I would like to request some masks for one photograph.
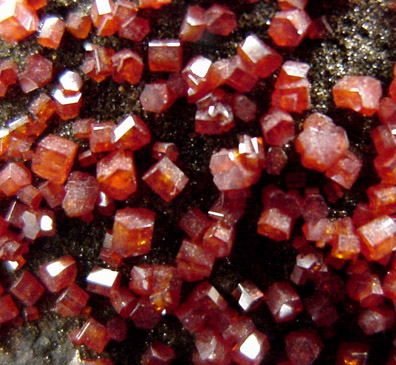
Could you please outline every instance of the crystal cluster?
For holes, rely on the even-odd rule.
[[[0,0],[0,36],[8,43],[17,43],[37,32],[31,39],[39,45],[18,67],[11,57],[0,61],[0,98],[7,98],[17,86],[30,100],[26,114],[17,116],[0,129],[0,200],[5,203],[0,218],[0,259],[13,278],[0,284],[0,324],[16,325],[40,319],[41,298],[54,295],[53,312],[64,317],[82,315],[82,326],[69,332],[71,342],[101,354],[110,341],[123,342],[129,334],[129,321],[140,330],[154,330],[166,315],[174,315],[193,340],[192,360],[193,364],[260,364],[271,351],[271,334],[262,323],[253,321],[255,311],[267,310],[276,325],[305,317],[312,327],[285,331],[283,364],[312,364],[320,358],[324,340],[332,336],[345,310],[354,313],[359,331],[368,337],[394,328],[396,297],[396,221],[396,65],[386,97],[380,81],[369,75],[346,75],[333,84],[332,93],[335,108],[350,109],[368,118],[377,115],[381,123],[370,130],[377,155],[373,163],[380,180],[367,189],[367,203],[357,203],[352,216],[335,216],[331,205],[351,192],[365,161],[349,139],[336,112],[333,119],[321,113],[312,112],[310,63],[283,59],[287,49],[294,49],[307,39],[322,39],[332,30],[325,17],[310,20],[306,0],[277,0],[278,10],[268,24],[269,45],[257,34],[246,33],[226,59],[198,54],[192,50],[204,46],[207,39],[227,37],[238,27],[237,15],[227,5],[214,3],[205,8],[193,4],[185,9],[178,34],[145,40],[154,25],[157,10],[173,2],[169,0],[93,0],[88,14],[77,6],[64,17],[43,13],[47,0]],[[194,198],[185,211],[181,204],[201,181],[184,159],[186,148],[171,141],[154,140],[160,135],[155,124],[184,101],[192,105],[195,138],[216,138],[242,126],[258,126],[258,135],[239,134],[237,143],[211,148],[207,166],[219,195],[208,211],[201,211]],[[280,249],[288,245],[297,251],[294,267],[283,278],[264,285],[256,277],[219,285],[214,273],[226,262],[231,263],[234,245],[241,246],[237,223],[255,206],[253,195],[261,190],[257,213],[257,241],[243,244],[268,244]],[[23,269],[31,247],[40,237],[56,235],[56,220],[61,210],[64,217],[88,224],[102,215],[112,223],[106,227],[97,263],[88,265],[77,255],[55,255],[35,269],[30,265]],[[109,81],[118,84],[120,93],[133,88],[137,107],[108,121],[85,116],[83,95],[91,83],[103,88]],[[78,69],[57,70],[56,53],[68,36],[84,41],[93,32],[100,37],[118,36],[130,42],[130,48],[115,47],[113,41],[84,42],[85,58]],[[185,234],[168,253],[169,263],[155,256],[160,242],[158,225],[168,213],[160,207],[178,207],[178,228]],[[141,364],[170,364],[179,354],[168,344],[153,340],[142,353]],[[371,348],[363,343],[340,342],[337,353],[337,364],[366,363]],[[303,168],[321,173],[325,186],[313,186],[302,167],[281,177],[282,170],[300,161]],[[91,296],[112,306],[112,316],[104,320],[95,319],[97,311],[89,306]],[[256,103],[265,81],[274,79],[274,87],[265,110]],[[113,364],[109,359],[81,359],[78,349],[71,364]],[[151,206],[145,198],[140,206],[133,202],[141,192],[160,196]],[[70,127],[71,133],[56,134],[53,120]],[[141,156],[154,159],[142,172]],[[282,188],[266,182],[270,174]],[[391,351],[389,363],[395,363],[395,350]],[[246,0],[246,8],[257,2]],[[308,283],[311,290],[300,288]]]

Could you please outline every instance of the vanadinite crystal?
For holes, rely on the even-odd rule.
[[[47,84],[52,79],[53,67],[52,63],[48,59],[44,57],[39,54],[34,54],[27,57],[24,70],[20,72],[18,76],[19,82],[23,92],[28,93],[33,91]]]
[[[195,42],[200,40],[203,35],[206,28],[205,17],[205,10],[199,6],[189,6],[181,24],[179,35],[179,40],[184,41]]]
[[[295,149],[300,153],[303,166],[320,171],[324,171],[328,169],[344,154],[345,154],[349,146],[349,142],[345,130],[341,127],[336,126],[330,118],[322,114],[315,113],[311,115],[304,121],[303,130],[295,141]]]
[[[25,38],[36,31],[38,28],[38,18],[35,12],[25,1],[17,0],[2,0],[0,3],[0,36],[4,38],[7,42],[11,43],[19,41]]]
[[[175,39],[165,39],[161,40],[153,40],[149,42],[148,47],[148,64],[151,71],[172,72],[179,72],[182,67],[182,46],[179,40]]]
[[[67,287],[74,282],[75,278],[77,274],[77,267],[75,261],[71,255],[66,255],[40,266],[39,273],[40,279],[46,287],[50,292],[57,292]]]
[[[96,166],[96,176],[100,189],[114,199],[119,200],[123,200],[136,191],[137,187],[136,174],[133,156],[131,152],[126,150],[122,150],[120,151],[116,151],[104,157],[103,159],[99,160]]]
[[[165,156],[157,163],[153,166],[144,174],[142,178],[151,188],[155,192],[163,199],[168,202],[177,196],[184,189],[187,184],[189,180],[187,176],[170,160]]]
[[[382,95],[382,90],[381,83],[375,78],[368,76],[346,76],[337,81],[332,90],[333,94],[334,102],[338,107],[345,108],[349,108],[364,115],[371,116],[379,110],[379,102]]]
[[[65,25],[63,21],[59,17],[53,16],[49,16],[42,19],[42,23],[37,40],[38,43],[45,47],[56,49],[58,48],[63,35],[65,29]]]
[[[31,306],[34,305],[44,292],[44,288],[38,281],[29,271],[25,271],[19,278],[16,282],[15,281],[10,289],[11,293],[27,306]]]
[[[127,207],[116,212],[113,228],[113,232],[112,247],[114,251],[119,253],[122,257],[136,256],[145,254],[149,252],[151,248],[151,243],[154,227],[155,213],[145,208],[131,208]]]
[[[32,162],[32,171],[39,176],[45,179],[51,180],[53,183],[62,184],[66,181],[68,175],[72,167],[78,146],[77,144],[59,136],[50,134],[38,143]]]

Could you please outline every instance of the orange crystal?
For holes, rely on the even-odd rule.
[[[323,172],[331,167],[340,157],[346,153],[349,146],[348,138],[344,129],[341,127],[336,126],[330,118],[322,114],[314,113],[307,118],[304,122],[303,128],[303,132],[299,135],[295,141],[295,148],[301,155],[302,166]]]
[[[136,172],[132,153],[130,151],[122,150],[120,151],[116,151],[105,157],[98,162],[96,174],[100,189],[114,199],[119,200],[125,200],[128,196],[136,191],[137,187]]]
[[[77,267],[76,263],[74,259],[71,255],[66,255],[49,262],[40,266],[39,271],[39,276],[41,281],[46,287],[50,292],[57,292],[67,287],[74,282],[75,278],[77,274]]]
[[[135,114],[130,114],[132,115],[127,116],[114,128],[113,133],[113,142],[118,149],[128,149],[134,151],[139,149],[147,144],[151,142],[151,136],[150,131],[145,123]]]
[[[20,85],[24,93],[28,93],[33,91],[45,85],[52,80],[53,67],[52,62],[47,59],[39,54],[34,54],[27,57],[25,67],[23,72],[18,75]]]
[[[59,184],[63,184],[66,180],[72,167],[78,146],[76,143],[56,135],[50,134],[39,142],[32,160],[32,171],[39,176],[45,179],[51,180],[54,183]]]
[[[277,53],[277,52],[267,45],[259,38],[255,35],[248,35],[238,46],[237,51],[242,60],[247,64],[249,68],[251,67],[253,71],[252,72],[260,77],[265,78],[272,74],[275,70],[279,68],[282,62],[282,56]]]
[[[332,91],[335,105],[342,108],[348,108],[364,115],[371,116],[377,112],[379,108],[379,102],[382,96],[382,89],[380,81],[370,76],[344,76],[333,86]]]
[[[148,253],[151,249],[151,243],[154,227],[155,213],[145,208],[131,208],[127,207],[116,212],[113,228],[113,234],[112,247],[114,251],[125,257],[142,255]]]
[[[390,216],[384,214],[383,216],[376,218],[361,226],[357,230],[358,233],[362,240],[362,252],[368,261],[377,261],[382,259],[392,252],[396,246],[396,224]]]
[[[123,49],[115,54],[110,58],[112,59],[113,75],[112,76],[114,81],[118,83],[122,83],[125,81],[132,85],[136,84],[140,81],[144,66],[142,58],[136,53],[128,49]]]
[[[71,33],[75,37],[79,39],[85,39],[91,31],[92,23],[91,18],[83,13],[81,12],[77,11],[75,12],[69,12],[65,23],[67,31]]]
[[[42,24],[37,38],[37,42],[42,46],[54,49],[58,48],[64,33],[65,29],[65,23],[59,17],[55,16],[47,16],[42,20]]]
[[[0,189],[5,195],[10,196],[16,194],[20,189],[30,184],[31,182],[31,175],[30,170],[25,167],[22,163],[17,163],[9,162],[0,172]]]
[[[154,165],[143,175],[142,179],[163,199],[168,202],[169,202],[180,193],[184,189],[187,184],[189,180],[187,176],[170,160],[166,157],[164,157]]]
[[[0,0],[0,36],[4,38],[9,43],[17,42],[25,38],[36,31],[38,28],[38,18],[35,11],[23,0]]]
[[[204,32],[206,28],[205,17],[204,19],[205,10],[199,6],[193,6],[189,6],[181,24],[179,35],[179,40],[184,41],[195,42],[201,39]]]
[[[272,39],[278,46],[287,47],[297,47],[307,34],[311,21],[307,13],[303,10],[297,9],[287,10],[277,12],[271,21],[270,27],[268,29],[268,33]]]
[[[228,36],[237,26],[237,20],[235,15],[227,6],[218,4],[214,4],[205,11],[205,21],[208,32],[219,35],[224,36]]]
[[[155,72],[179,72],[182,67],[182,47],[180,41],[176,39],[163,39],[159,40],[153,40],[149,42],[148,47],[148,63],[150,71]]]
[[[97,180],[92,175],[78,171],[73,171],[69,176],[68,180],[65,186],[66,193],[63,201],[62,206],[67,216],[72,217],[81,217],[93,211],[99,191]]]

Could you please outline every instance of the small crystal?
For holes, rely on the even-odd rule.
[[[9,291],[22,302],[26,306],[32,306],[37,302],[44,292],[44,288],[39,282],[29,271],[25,271],[12,285]]]
[[[11,320],[15,318],[19,315],[19,311],[14,302],[12,298],[9,294],[7,294],[1,297],[0,298],[0,323],[3,323]]]
[[[67,31],[71,33],[75,37],[79,39],[86,39],[91,30],[92,25],[91,18],[87,15],[79,11],[74,12],[69,12],[66,20],[65,24]]]
[[[148,253],[151,248],[151,243],[154,227],[155,213],[144,208],[127,208],[116,211],[113,229],[113,239],[112,243],[114,251],[125,257],[142,255]]]
[[[59,17],[55,16],[46,16],[42,21],[39,33],[37,38],[37,42],[42,46],[54,49],[58,48],[64,33],[65,29],[65,23]]]
[[[65,187],[66,194],[62,203],[62,207],[68,217],[81,217],[93,211],[99,191],[97,180],[92,175],[78,171],[75,171],[70,174]]]
[[[290,283],[285,281],[286,282],[276,282],[269,288],[265,294],[265,300],[268,307],[276,322],[279,323],[288,321],[292,320],[301,312],[303,308],[302,303],[300,298],[293,288]]]
[[[205,10],[199,6],[193,6],[189,6],[181,24],[179,35],[179,39],[184,42],[186,41],[193,42],[199,41],[202,37],[206,28],[205,17]]]
[[[11,43],[17,42],[27,37],[38,29],[38,23],[39,21],[35,11],[24,1],[16,0],[2,0],[0,3],[0,36],[3,37],[6,42]]]
[[[78,146],[76,143],[56,135],[50,134],[38,143],[32,162],[32,171],[39,176],[45,179],[51,180],[54,184],[63,184],[66,180],[69,173],[72,167]]]
[[[75,261],[71,255],[66,255],[54,260],[40,266],[39,271],[39,275],[40,279],[46,287],[50,292],[57,292],[67,287],[74,282],[75,278],[77,274],[77,267]]]
[[[89,299],[89,295],[82,289],[74,283],[73,283],[62,292],[56,300],[54,309],[57,314],[64,316],[76,316],[80,314],[86,306]]]
[[[30,170],[21,163],[15,162],[9,162],[0,172],[0,189],[5,195],[10,196],[15,195],[21,189],[27,186],[31,183],[32,176],[31,175]]]
[[[37,89],[42,87],[52,80],[53,67],[52,62],[47,59],[39,54],[34,54],[27,57],[24,70],[18,75],[19,80],[21,88],[24,93],[29,93]]]
[[[205,19],[206,27],[207,31],[211,33],[223,36],[228,36],[233,30],[237,28],[237,22],[235,14],[230,10],[227,6],[218,4],[214,4],[206,10],[204,15]]]
[[[150,112],[159,114],[170,108],[176,100],[176,96],[175,95],[165,82],[153,82],[155,83],[146,84],[139,98],[143,108],[146,112]]]
[[[175,358],[174,352],[172,348],[160,342],[156,341],[156,342],[151,343],[143,355],[141,361],[141,365],[170,365]]]
[[[111,56],[113,72],[112,75],[114,81],[118,83],[128,82],[130,84],[134,85],[140,82],[144,66],[142,58],[136,53],[128,49],[122,49]]]
[[[176,39],[162,39],[160,40],[153,40],[148,43],[148,63],[150,71],[155,72],[179,72],[182,67],[182,47],[180,41]]]
[[[268,77],[276,71],[280,66],[282,62],[282,57],[277,52],[267,45],[259,38],[255,35],[249,35],[238,46],[237,50],[238,54],[242,59],[248,66],[248,67],[253,69],[253,73],[257,75],[262,78]]]
[[[136,191],[137,187],[136,173],[133,156],[131,152],[126,150],[120,150],[112,153],[102,159],[97,163],[96,170],[96,175],[100,189],[114,199],[119,200],[125,200],[130,195]]]
[[[276,13],[271,20],[270,26],[268,29],[268,33],[276,45],[284,47],[297,47],[305,37],[311,24],[311,20],[308,15],[304,10],[296,9],[291,10],[284,10]]]
[[[90,349],[100,354],[106,346],[110,338],[105,326],[104,326],[92,318],[89,318],[85,323],[76,333],[74,339],[72,341],[74,345],[85,345]]]
[[[105,296],[111,298],[114,291],[120,287],[121,275],[119,272],[104,268],[94,266],[86,278],[87,286],[87,291],[97,294]]]
[[[335,105],[342,108],[348,108],[364,115],[371,116],[379,110],[379,102],[382,96],[382,89],[380,81],[370,76],[346,76],[337,81],[332,90]]]
[[[287,335],[285,339],[286,345],[286,352],[289,359],[293,364],[306,365],[310,365],[318,358],[323,347],[323,344],[318,334],[315,330],[302,329],[297,332],[291,332]]]
[[[232,293],[232,294],[237,301],[239,305],[244,312],[248,312],[256,308],[261,304],[264,299],[264,295],[258,287],[254,283],[249,280],[245,281],[246,282],[239,283]]]
[[[151,188],[155,192],[163,199],[168,202],[169,202],[180,193],[184,189],[187,184],[189,180],[187,176],[170,160],[166,156],[159,161],[159,162],[154,165],[144,174],[142,178]]]

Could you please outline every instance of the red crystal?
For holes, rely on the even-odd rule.
[[[161,318],[161,314],[150,301],[147,297],[140,297],[135,307],[130,316],[130,318],[133,322],[135,326],[140,329],[147,329],[145,330],[153,329],[157,325]]]
[[[151,343],[143,355],[141,361],[141,365],[170,365],[175,358],[174,352],[172,348],[160,342],[156,341],[156,342]]]
[[[105,79],[112,74],[112,57],[115,52],[113,49],[101,47],[95,45],[87,51],[85,60],[81,68],[82,72],[92,79],[97,82],[101,82]]]
[[[65,194],[65,192],[64,185],[52,183],[51,181],[49,181],[42,183],[39,187],[39,189],[47,203],[51,208],[54,208],[61,205],[63,201]]]
[[[362,310],[359,315],[358,322],[363,331],[366,335],[370,335],[388,330],[392,328],[394,324],[395,320],[395,315],[394,310],[386,306],[379,306],[381,307],[370,308]]]
[[[139,98],[143,108],[146,112],[150,112],[159,114],[170,108],[177,98],[173,92],[165,82],[156,82],[154,83],[146,84]]]
[[[111,294],[111,303],[116,312],[123,318],[128,318],[133,310],[136,304],[136,298],[128,288],[124,287],[120,287],[113,290]]]
[[[304,299],[304,306],[306,310],[314,322],[318,327],[328,327],[332,326],[334,322],[338,319],[338,314],[336,309],[328,297],[321,293],[315,292],[311,297]]]
[[[47,122],[51,117],[54,113],[56,109],[55,102],[45,93],[41,93],[38,97],[31,102],[29,106],[29,112],[33,114],[40,122]]]
[[[0,3],[0,14],[2,14],[0,18],[0,36],[3,37],[6,42],[11,43],[17,42],[27,37],[38,29],[38,18],[35,12],[25,1],[15,0],[2,0]]]
[[[219,220],[220,221],[213,222],[212,224],[204,234],[203,239],[204,244],[208,247],[214,252],[216,257],[225,257],[229,255],[231,251],[235,238],[235,226],[226,223]]]
[[[101,36],[111,36],[117,31],[120,21],[114,14],[114,2],[111,0],[95,0],[92,2],[91,13],[91,18],[94,25],[97,29],[97,34]]]
[[[136,191],[137,187],[135,166],[133,157],[130,151],[123,150],[119,151],[115,151],[102,159],[97,163],[97,169],[96,174],[100,189],[114,199],[119,200],[125,200],[128,196]]]
[[[379,102],[382,96],[382,92],[381,83],[375,78],[368,76],[345,76],[336,82],[332,89],[334,102],[338,107],[351,109],[363,115],[371,116],[377,112],[379,108]]]
[[[342,342],[338,348],[337,355],[336,365],[347,365],[349,364],[364,365],[368,363],[368,361],[370,346],[366,344],[354,342],[352,343]]]
[[[267,45],[259,38],[255,35],[249,35],[244,41],[239,44],[237,50],[238,54],[248,67],[252,69],[252,73],[253,73],[262,78],[268,77],[279,68],[282,62],[282,57],[277,52]]]
[[[75,171],[70,174],[65,187],[66,194],[62,203],[62,207],[68,217],[81,217],[93,211],[99,191],[97,180],[92,175],[78,171]]]
[[[137,16],[131,16],[130,18],[124,21],[121,25],[118,30],[118,34],[120,37],[128,39],[135,42],[140,42],[151,32],[149,21],[148,19]]]
[[[306,6],[308,2],[308,0],[278,0],[278,6],[281,10],[285,10],[298,9],[303,10]]]
[[[113,72],[112,73],[113,80],[118,83],[128,82],[130,84],[135,85],[140,81],[144,66],[142,58],[136,53],[128,49],[123,49],[118,52],[112,55],[111,59],[112,63]]]
[[[7,91],[8,87],[9,86],[16,83],[17,81],[18,68],[14,61],[11,59],[5,59],[0,62],[0,97],[4,97]]]
[[[154,165],[144,174],[142,178],[151,188],[155,192],[163,199],[168,202],[169,202],[175,197],[180,194],[187,184],[189,180],[187,176],[170,160],[166,157],[164,157]]]
[[[265,300],[268,307],[276,322],[279,323],[288,321],[292,320],[301,312],[303,308],[301,300],[299,296],[295,291],[289,282],[276,282],[269,288],[265,294]]]
[[[200,209],[194,208],[184,214],[179,224],[183,231],[189,235],[194,241],[199,240],[204,234],[211,224],[210,220]]]
[[[175,39],[164,39],[160,40],[153,40],[149,42],[148,47],[148,63],[150,71],[155,72],[179,72],[182,67],[182,47],[180,41]]]
[[[35,321],[40,318],[40,315],[37,307],[35,306],[28,306],[23,309],[23,316],[25,320],[25,321],[29,322],[31,321]]]
[[[52,80],[53,67],[52,62],[47,59],[39,54],[34,54],[27,57],[24,70],[18,75],[20,85],[24,93],[28,93],[42,87]]]
[[[257,365],[261,363],[263,359],[268,352],[270,348],[268,339],[266,335],[256,330],[254,330],[234,347],[232,350],[232,358],[235,363],[240,365],[247,364]]]
[[[248,312],[256,308],[261,304],[264,299],[264,295],[260,289],[259,289],[252,281],[248,280],[241,283],[239,283],[232,293],[232,294],[237,301],[239,305],[244,312]]]
[[[44,288],[39,282],[29,271],[25,271],[13,284],[10,289],[10,292],[17,298],[26,306],[31,306],[35,304],[44,292]]]
[[[91,151],[95,153],[110,151],[115,149],[114,141],[114,137],[115,123],[111,121],[96,123],[90,125],[89,143]]]
[[[105,296],[111,298],[114,291],[120,287],[121,275],[119,272],[104,268],[94,266],[86,278],[87,286],[87,291],[97,294]]]
[[[74,283],[73,283],[62,292],[56,300],[54,309],[57,314],[64,316],[76,316],[80,314],[86,306],[89,299],[89,295],[82,289]]]
[[[266,142],[271,145],[276,146],[282,146],[294,138],[294,123],[293,119],[289,113],[281,109],[277,108],[271,108],[267,114],[263,115],[260,119],[261,126],[262,132]]]
[[[118,317],[114,317],[110,319],[109,319],[106,324],[106,328],[110,338],[115,341],[117,342],[121,342],[125,340],[127,336],[127,327],[124,320]]]
[[[67,31],[71,33],[75,37],[79,39],[85,39],[91,31],[92,23],[91,18],[87,15],[79,11],[75,11],[73,12],[69,12],[66,20],[65,24]]]
[[[382,303],[384,293],[382,289],[381,284],[378,275],[369,272],[365,272],[361,274],[355,274],[351,275],[347,283],[347,290],[350,298],[359,301],[361,307],[374,307]]]
[[[235,14],[230,10],[227,6],[218,4],[214,4],[206,10],[204,15],[205,19],[206,27],[207,31],[211,33],[223,36],[228,36],[237,26],[237,22]]]
[[[208,247],[206,245],[199,242],[194,242],[184,239],[176,257],[177,269],[179,274],[182,279],[189,282],[202,280],[206,277],[210,276],[215,259],[215,253]]]
[[[106,346],[110,338],[105,326],[104,326],[92,318],[89,318],[85,323],[77,332],[73,337],[72,341],[74,345],[85,345],[90,349],[100,354]]]
[[[396,246],[396,224],[388,215],[383,215],[383,216],[376,218],[361,226],[357,230],[358,235],[361,237],[361,249],[363,254],[367,260],[372,261],[372,260],[377,261],[382,259],[392,252]]]
[[[125,257],[142,255],[148,253],[151,248],[151,243],[154,227],[155,213],[144,208],[127,208],[116,211],[113,229],[113,237],[112,246],[114,251]]]
[[[349,145],[348,139],[345,131],[343,128],[336,126],[330,118],[322,114],[314,113],[304,121],[303,130],[295,141],[295,149],[300,153],[303,166],[314,169],[318,171],[324,171],[328,169],[342,156],[346,153]]]
[[[22,163],[15,163],[9,162],[0,172],[0,189],[5,195],[10,196],[15,195],[20,189],[25,187],[31,183],[31,175],[30,170],[25,167]]]
[[[150,131],[147,126],[139,117],[134,114],[131,114],[123,119],[113,130],[113,139],[112,141],[117,149],[129,149],[133,151],[139,149],[149,143],[150,143],[151,139]]]
[[[291,10],[278,11],[271,20],[271,23],[268,29],[268,33],[276,45],[284,47],[297,47],[305,37],[311,24],[311,20],[308,15],[304,10],[296,9]]]
[[[214,364],[223,365],[230,364],[231,362],[229,350],[227,344],[223,338],[213,330],[209,329],[206,329],[199,332],[195,335],[195,345],[196,349],[193,355],[193,364],[206,364],[210,363]]]
[[[9,321],[15,318],[19,315],[19,311],[14,302],[11,296],[7,294],[7,295],[0,297],[0,323],[8,322]]]
[[[171,4],[172,0],[139,0],[139,7],[142,8],[149,8],[158,9],[165,5],[170,4]]]
[[[54,49],[58,48],[64,33],[65,29],[65,23],[59,17],[55,16],[48,16],[43,19],[37,39],[37,42],[42,46]]]
[[[32,160],[32,171],[39,176],[45,179],[51,180],[54,184],[63,184],[66,180],[69,173],[72,167],[78,146],[76,143],[56,135],[50,134],[39,142]]]
[[[74,282],[75,278],[77,274],[77,267],[75,261],[71,255],[66,255],[54,260],[40,266],[39,271],[39,277],[42,282],[50,292],[57,292],[67,287]]]
[[[184,41],[194,42],[199,41],[202,37],[206,28],[205,17],[205,10],[199,6],[189,6],[181,24],[179,35],[179,40]]]

